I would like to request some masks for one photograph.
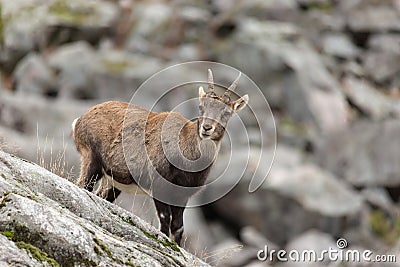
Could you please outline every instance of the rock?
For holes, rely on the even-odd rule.
[[[6,145],[7,151],[15,153],[20,156],[41,164],[47,168],[60,175],[63,173],[67,175],[73,168],[74,173],[78,172],[80,164],[79,155],[76,150],[75,145],[70,135],[72,121],[84,113],[92,104],[72,101],[68,100],[54,100],[34,95],[26,95],[27,97],[22,93],[15,95],[0,89],[0,137]]]
[[[385,95],[379,91],[373,88],[371,84],[364,80],[360,80],[356,78],[352,77],[346,77],[343,81],[343,90],[346,95],[353,105],[357,107],[361,112],[362,114],[367,116],[374,120],[381,120],[386,118],[395,116],[396,117],[400,117],[400,101]]]
[[[283,117],[274,117],[276,123],[276,127],[278,138],[283,144],[291,146],[296,147],[303,150],[307,150],[310,145],[310,141],[312,141],[315,137],[316,132],[310,127],[306,124],[297,122],[290,118],[281,116]]]
[[[23,95],[15,95],[5,91],[0,91],[0,123],[5,126],[33,137],[38,135],[49,139],[66,137],[70,134],[72,121],[84,113],[93,103],[86,103],[63,100],[51,101],[53,100],[35,96],[23,97]]]
[[[17,246],[17,244],[10,240],[4,235],[0,233],[0,266],[4,266],[5,267],[10,265],[11,264],[16,264],[14,265],[22,264],[26,264],[26,266],[39,266],[43,264],[44,263],[41,263],[30,255],[27,250],[22,249]]]
[[[397,75],[400,70],[400,64],[398,64],[400,57],[400,53],[391,53],[384,51],[375,51],[371,50],[373,51],[367,53],[364,58],[363,65],[365,69],[366,74],[370,77],[376,82],[381,84],[385,84],[389,83]],[[381,66],[378,68],[375,66]]]
[[[192,44],[183,44],[177,48],[174,55],[172,57],[178,60],[183,62],[186,61],[193,61],[197,60],[202,57],[201,54],[201,48],[198,46],[200,45]]]
[[[59,76],[60,98],[84,99],[119,100],[129,101],[136,89],[147,79],[162,68],[160,61],[154,58],[125,52],[107,48],[96,51],[86,43],[82,42],[78,42],[59,47],[55,52],[48,57],[49,66],[59,71]]]
[[[399,50],[400,44],[400,37],[396,34],[378,34],[376,35],[372,35],[368,43],[368,50],[363,59],[363,67],[365,68],[365,72],[371,79],[377,83],[382,84],[387,84],[393,87],[397,87],[400,85],[400,81],[397,79],[397,75],[400,70],[400,66],[398,63],[400,59],[400,54]],[[376,68],[377,65],[380,68]]]
[[[357,228],[360,223],[359,215],[364,205],[361,196],[356,192],[344,181],[337,178],[330,173],[310,163],[305,164],[301,158],[298,151],[291,149],[292,157],[287,160],[285,155],[291,155],[278,147],[275,157],[274,164],[267,179],[259,189],[249,195],[248,188],[248,182],[251,174],[245,172],[244,177],[231,192],[211,205],[212,211],[223,221],[229,222],[237,227],[252,226],[259,231],[267,238],[278,245],[282,245],[289,240],[308,229],[315,228],[333,235],[337,235],[350,228]],[[216,192],[226,189],[221,186],[211,188]],[[243,153],[242,161],[246,162],[248,156]],[[227,173],[227,177],[235,177],[234,173]],[[241,153],[236,156],[235,158],[240,158]],[[249,162],[251,166],[255,163]]]
[[[30,53],[21,60],[16,67],[13,75],[15,84],[15,89],[18,93],[22,92],[24,94],[33,94],[47,96],[57,96],[58,92],[58,88],[56,88],[56,78],[53,72],[47,64],[42,56],[35,53]]]
[[[257,230],[253,227],[251,226],[247,226],[243,228],[242,228],[240,232],[240,236],[242,241],[248,246],[261,249],[265,246],[267,245],[269,249],[278,250],[278,246],[267,239]]]
[[[384,33],[382,34],[376,34],[371,36],[368,42],[368,48],[372,50],[379,51],[385,51],[388,53],[393,53],[398,54],[400,49],[400,36],[397,34]]]
[[[339,7],[349,27],[352,31],[359,32],[393,31],[398,31],[400,28],[400,15],[399,10],[400,8],[396,0],[379,1],[369,0],[362,1],[354,0],[348,1],[339,1]]]
[[[158,219],[156,211],[153,200],[149,195],[145,194],[138,194],[134,195],[122,192],[114,203],[119,206],[136,215],[142,219],[155,227],[158,227]],[[185,231],[186,234],[186,228]]]
[[[339,71],[339,75],[352,75],[356,77],[365,77],[365,72],[364,68],[360,64],[355,61],[347,61],[341,66],[340,67]]]
[[[321,138],[316,144],[316,151],[315,158],[321,166],[329,170],[334,173],[339,177],[343,177],[352,184],[360,187],[369,186],[400,186],[400,165],[398,164],[399,154],[398,146],[400,145],[397,136],[400,129],[400,123],[396,120],[389,119],[381,122],[359,121],[347,130],[339,133]]]
[[[297,0],[297,4],[298,3],[302,6],[304,6],[310,8],[317,8],[332,4],[330,2],[332,1],[328,0]]]
[[[93,87],[89,89],[93,97],[97,99],[109,100],[114,99],[129,102],[134,92],[149,78],[160,70],[165,66],[160,61],[155,58],[141,55],[123,52],[116,50],[106,49],[104,50],[100,50],[97,56],[98,60],[98,64],[94,67],[91,79],[92,79]],[[155,99],[151,98],[147,101],[154,103]],[[155,92],[149,92],[150,95]],[[140,105],[144,103],[136,103]]]
[[[360,211],[362,203],[361,197],[345,183],[341,183],[338,179],[327,172],[315,166],[309,165],[302,165],[296,172],[296,174],[282,173],[276,175],[272,172],[270,177],[267,181],[267,187],[289,197],[296,199],[305,209],[314,211],[323,215],[335,217],[346,216],[350,216]]]
[[[99,61],[95,51],[85,42],[78,42],[62,46],[61,46],[50,55],[47,60],[49,65],[58,72],[58,78],[59,96],[62,98],[89,99],[95,98],[91,76],[92,77],[95,66],[99,64]]]
[[[0,261],[10,265],[19,264],[28,265],[36,261],[41,261],[34,266],[70,266],[74,265],[97,266],[107,265],[114,266],[129,266],[133,265],[146,266],[208,266],[207,264],[180,248],[163,234],[134,215],[83,190],[69,182],[31,163],[23,161],[8,154],[0,151],[0,233],[9,238],[9,242],[2,237],[0,243],[8,242],[7,247],[1,246],[4,253],[0,254]],[[6,257],[15,251],[21,256],[17,258]]]
[[[340,34],[336,33],[332,34],[331,32],[331,34],[327,34],[323,36],[322,45],[323,52],[329,55],[337,57],[343,59],[352,59],[358,56],[360,51],[359,50],[351,41],[349,37],[344,34]]]
[[[321,256],[323,250],[329,250],[329,248],[335,249],[339,250],[335,242],[331,236],[325,233],[321,232],[317,230],[309,230],[289,242],[285,248],[287,252],[294,250],[300,253],[300,256],[303,251],[308,250],[312,251],[316,253],[316,259]],[[341,266],[339,261],[335,263],[337,264],[332,264],[327,254],[325,254],[325,260],[321,262],[322,261],[315,261],[307,262],[306,266],[313,266],[317,267],[322,266]],[[303,266],[306,264],[302,261],[297,262],[288,260],[289,261],[281,265],[285,267],[296,266]]]
[[[168,37],[170,26],[173,20],[173,12],[172,7],[164,3],[156,2],[153,3],[145,2],[135,3],[135,7],[131,15],[133,19],[132,24],[134,25],[131,29],[126,44],[126,48],[128,51],[146,53],[152,52],[158,49],[162,49],[162,45]]]
[[[97,43],[102,37],[106,35],[113,24],[118,17],[118,10],[115,4],[108,1],[96,1],[96,3],[78,0],[68,1],[59,0],[31,1],[22,0],[16,1],[12,1],[2,0],[0,3],[2,7],[4,40],[4,44],[1,55],[0,60],[3,66],[7,71],[11,72],[18,60],[30,51],[37,47],[44,47],[50,44],[55,45],[62,43],[80,40],[86,40],[92,43]],[[27,20],[27,17],[36,19],[33,20]]]
[[[234,15],[236,16],[257,18],[261,20],[270,19],[282,20],[286,20],[292,18],[297,8],[297,4],[295,0],[273,1],[251,0],[240,3],[238,8],[236,1],[231,0],[212,0],[213,5],[218,12],[223,14],[223,16],[230,16],[227,14],[234,13],[239,13]]]
[[[13,98],[11,94],[3,90],[0,90],[0,96],[1,94],[0,103],[0,122],[2,126],[7,127],[19,132],[23,132],[27,131],[26,120],[24,113],[19,109],[20,105],[10,105],[10,102],[6,100],[8,99],[7,98],[18,99],[14,97]]]
[[[346,25],[340,13],[332,10],[328,10],[328,12],[322,8],[323,9],[313,9],[307,12],[307,16],[300,16],[302,29],[303,28],[307,29],[304,34],[309,37],[310,40],[314,43],[319,43],[321,34],[327,31],[334,32],[341,32],[345,29]]]
[[[287,63],[293,71],[286,77],[283,88],[286,97],[284,105],[290,115],[293,119],[301,122],[315,124],[318,130],[325,132],[333,132],[345,128],[347,124],[347,104],[342,93],[338,89],[340,86],[334,78],[329,73],[321,61],[318,55],[305,43],[299,46],[299,50],[291,50],[286,56]]]
[[[399,212],[399,210],[394,204],[388,193],[385,189],[376,187],[371,187],[373,188],[367,188],[361,191],[362,196],[363,196],[368,203],[374,207],[376,207],[385,211],[394,216],[396,212]]]
[[[46,30],[47,36],[47,44],[57,45],[62,43],[74,41],[85,40],[92,44],[98,44],[102,37],[109,35],[120,14],[118,7],[113,3],[109,1],[100,1],[92,2],[76,0],[70,1],[57,0],[52,2],[48,7],[48,12],[47,16],[49,17],[47,21],[48,25]]]
[[[291,24],[284,23],[262,22],[251,19],[241,20],[237,31],[216,53],[218,60],[246,71],[262,90],[271,106],[284,109],[293,120],[312,125],[323,132],[330,132],[342,129],[347,126],[347,105],[338,83],[329,73],[317,53],[301,35],[298,29]],[[277,91],[271,92],[270,87]]]

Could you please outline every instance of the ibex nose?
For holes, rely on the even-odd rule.
[[[206,130],[206,132],[212,129],[212,126],[209,124],[203,124],[203,126],[202,126],[205,132]]]

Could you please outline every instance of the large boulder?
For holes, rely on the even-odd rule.
[[[350,128],[342,132],[322,138],[318,143],[316,151],[316,159],[321,166],[331,171],[339,177],[343,177],[352,184],[360,187],[371,186],[379,186],[398,187],[400,184],[400,168],[399,161],[400,157],[399,150],[400,145],[398,135],[400,128],[399,120],[389,119],[381,122],[359,121]]]
[[[0,58],[0,62],[6,71],[11,72],[18,60],[25,54],[38,47],[42,48],[46,46],[79,40],[86,40],[92,43],[98,43],[101,38],[107,35],[118,18],[119,12],[117,5],[109,1],[98,1],[94,2],[77,0],[67,1],[60,0],[30,1],[23,0],[13,1],[1,0],[0,4],[2,8],[3,42],[2,52]]]
[[[343,90],[345,94],[354,106],[360,111],[362,115],[366,116],[376,121],[381,120],[392,117],[400,117],[400,101],[396,98],[392,98],[384,94],[375,88],[369,83],[365,80],[361,80],[350,76],[343,79]]]
[[[58,93],[60,98],[79,99],[93,99],[108,100],[115,99],[128,101],[132,96],[136,89],[148,78],[162,68],[163,64],[158,60],[154,58],[145,56],[107,48],[96,50],[90,46],[85,42],[77,42],[61,46],[50,54],[47,58],[49,66],[55,70],[58,74]]]
[[[63,98],[90,99],[94,98],[95,91],[92,89],[93,87],[92,77],[94,68],[99,62],[96,52],[87,42],[77,42],[61,46],[48,56],[47,61],[48,61],[48,65],[58,73],[58,82],[57,87],[59,92],[59,96]]]
[[[375,82],[379,84],[387,85],[391,87],[400,87],[400,79],[398,78],[400,70],[400,49],[399,51],[400,37],[396,34],[378,34],[371,37],[368,43],[368,50],[363,58],[363,66],[367,75]]]
[[[57,96],[58,92],[56,85],[56,76],[54,72],[47,63],[43,57],[43,56],[36,53],[30,53],[22,59],[17,65],[13,75],[14,81],[14,86],[15,90],[19,93],[25,94],[42,95],[46,96],[53,97]]]
[[[160,232],[139,218],[108,202],[43,169],[36,165],[22,160],[0,151],[0,241],[1,245],[0,265],[57,266],[209,266],[204,262],[182,249]]]
[[[367,0],[361,1],[357,0],[339,1],[339,8],[349,28],[355,32],[365,32],[388,31],[396,31],[400,29],[400,15],[398,3],[396,0],[377,1],[373,0]]]

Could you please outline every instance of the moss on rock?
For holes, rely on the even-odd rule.
[[[57,261],[52,258],[48,256],[48,254],[42,251],[38,248],[37,247],[32,245],[33,244],[26,243],[22,241],[19,241],[15,243],[19,248],[24,249],[34,258],[40,262],[47,262],[50,266],[57,267],[61,267],[61,266]]]

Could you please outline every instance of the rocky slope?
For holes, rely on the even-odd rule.
[[[0,266],[210,266],[176,245],[154,228],[136,216],[83,190],[66,180],[55,175],[36,165],[0,151]]]

